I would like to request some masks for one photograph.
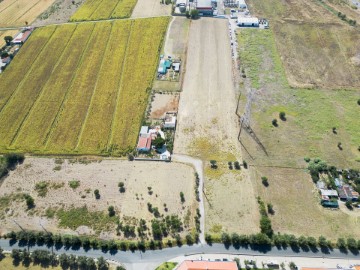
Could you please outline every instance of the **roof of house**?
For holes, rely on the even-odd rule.
[[[142,126],[140,130],[140,134],[147,134],[149,129],[148,126]]]
[[[206,9],[206,8],[210,9],[211,8],[212,10],[213,6],[212,1],[210,0],[197,0],[197,6],[196,6],[197,8]]]
[[[339,196],[342,198],[352,198],[352,190],[350,186],[349,185],[346,185],[342,186],[339,190]]]
[[[30,35],[32,31],[31,30],[27,30],[25,31],[20,33],[14,38],[12,42],[14,43],[18,43],[26,41],[29,36]]]
[[[137,147],[137,149],[150,149],[151,145],[151,137],[149,136],[145,137],[147,136],[140,136],[139,139]]]
[[[177,270],[238,270],[236,262],[232,261],[210,262],[212,261],[193,261],[187,260],[180,264]]]
[[[255,17],[240,17],[239,15],[238,19],[238,23],[252,23],[257,24],[259,23],[259,19]]]
[[[323,196],[338,196],[338,192],[336,190],[332,190],[320,189],[322,197]]]

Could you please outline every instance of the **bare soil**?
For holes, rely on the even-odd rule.
[[[134,18],[145,17],[149,17],[164,16],[171,15],[171,5],[167,5],[163,4],[160,3],[160,0],[138,0],[131,17]]]
[[[179,100],[179,95],[175,95],[161,94],[156,93],[154,96],[154,99],[152,103],[151,102],[152,107],[151,111],[150,118],[157,119],[162,118],[166,112],[171,111],[176,111],[178,110]]]
[[[239,144],[237,140],[238,125],[235,113],[237,99],[232,80],[232,64],[229,38],[228,33],[227,21],[205,18],[191,22],[189,37],[187,61],[182,94],[180,100],[178,124],[175,141],[175,153],[188,154],[199,157],[204,160],[205,168],[205,183],[206,231],[217,233],[223,231],[247,233],[252,233],[258,230],[258,212],[253,188],[246,171],[229,172],[227,165],[228,161],[242,160]],[[217,160],[219,165],[217,170],[210,169],[209,164],[210,159]]]
[[[57,209],[61,208],[67,210],[76,207],[86,206],[89,211],[107,211],[108,205],[113,205],[117,214],[120,218],[129,217],[138,219],[142,218],[149,221],[154,217],[147,209],[148,202],[159,209],[161,214],[175,214],[182,218],[190,211],[192,220],[197,206],[194,194],[194,171],[192,167],[178,163],[153,162],[114,160],[95,160],[89,163],[72,163],[67,160],[61,165],[55,164],[54,159],[46,158],[26,158],[25,162],[9,175],[1,184],[0,197],[17,194],[27,193],[33,197],[36,205],[33,210],[28,211],[24,201],[11,201],[10,205],[3,209],[3,205],[1,216],[0,235],[13,230],[19,230],[18,224],[22,227],[31,230],[42,230],[41,225],[50,231],[54,232],[78,234],[93,234],[92,229],[82,225],[74,231],[58,227],[58,219],[54,218],[49,218],[45,216],[46,209],[52,208]],[[49,183],[48,190],[45,197],[41,197],[35,189],[35,184],[44,181]],[[68,183],[72,180],[78,180],[80,184],[78,188],[74,189],[70,188]],[[124,182],[126,193],[119,193],[118,182]],[[95,188],[99,190],[101,197],[95,200],[94,192]],[[180,192],[184,192],[185,204],[180,202]],[[152,188],[153,194],[149,194],[148,186]],[[168,211],[164,212],[164,203],[166,203]],[[61,170],[54,170],[56,166],[61,166]],[[115,236],[111,231],[109,235]]]
[[[73,5],[73,0],[58,0],[54,2],[53,7],[50,7],[42,13],[33,24],[35,26],[41,26],[58,23],[63,23],[67,22],[85,0],[75,0]]]

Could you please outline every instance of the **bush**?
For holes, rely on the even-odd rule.
[[[218,168],[217,163],[217,161],[215,160],[210,160],[211,168],[216,169]]]
[[[35,206],[34,201],[34,200],[29,194],[25,194],[24,197],[26,201],[26,204],[28,208],[29,209],[33,208]]]
[[[346,243],[344,239],[345,238],[339,238],[337,241],[337,247],[340,249],[346,249]]]
[[[230,246],[232,241],[231,242],[231,238],[227,233],[223,232],[225,233],[222,233],[221,238],[222,243],[226,246]]]
[[[358,246],[357,248],[357,243],[355,239],[353,238],[348,238],[347,241],[347,245],[348,249],[353,250],[357,250]]]
[[[180,192],[180,195],[181,203],[184,203],[185,201],[184,193],[182,192]]]
[[[207,243],[207,244],[211,245],[213,241],[212,236],[209,234],[205,234],[205,240]]]
[[[124,185],[124,183],[123,182],[119,182],[118,186],[119,188],[120,193],[124,193],[126,191]]]
[[[262,216],[260,220],[260,227],[261,233],[265,234],[266,235],[271,238],[273,234],[273,230],[272,228],[270,219],[266,216]]]
[[[272,125],[276,127],[278,127],[278,124],[277,119],[273,119],[272,121]]]
[[[191,234],[187,234],[185,238],[186,240],[187,245],[192,245],[194,243],[193,236],[192,238]]]
[[[262,183],[265,187],[268,187],[269,186],[268,179],[267,177],[261,177]]]
[[[244,159],[243,161],[243,165],[246,170],[248,167],[248,165],[246,161]]]
[[[348,200],[348,202],[347,200],[345,204],[346,206],[349,210],[353,210],[352,202]]]
[[[4,157],[6,161],[7,167],[9,169],[13,169],[17,166],[15,165],[21,164],[24,160],[25,158],[23,154],[11,153],[7,154],[5,154]]]
[[[199,13],[198,10],[194,9],[193,8],[190,12],[190,15],[191,19],[195,19],[199,17]]]
[[[100,199],[100,194],[98,189],[96,189],[95,188],[94,193],[96,199]]]
[[[77,188],[80,186],[80,181],[74,179],[70,181],[69,180],[69,185],[72,189],[76,189]]]
[[[274,212],[273,205],[270,203],[267,204],[268,213],[270,214],[274,214]]]
[[[304,159],[305,162],[309,163],[311,160],[310,158],[306,157]]]
[[[113,206],[109,206],[108,209],[108,213],[110,217],[115,216],[115,210]]]
[[[234,164],[234,166],[236,170],[240,170],[240,163],[237,161],[235,161]]]
[[[279,113],[279,118],[284,121],[286,121],[286,115],[284,111],[283,111]]]
[[[360,99],[358,99],[357,102],[358,105],[360,105]]]

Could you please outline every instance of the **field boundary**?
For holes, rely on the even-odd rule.
[[[99,72],[97,74],[96,83],[95,81],[94,89],[92,92],[92,94],[88,108],[86,114],[85,119],[81,127],[81,129],[78,135],[76,147],[73,149],[77,150],[81,141],[81,138],[87,122],[88,120],[88,118],[89,112],[93,104],[93,100],[96,92],[100,74],[100,70],[102,69],[105,59],[104,58],[105,54],[108,49],[109,43],[110,38],[111,38],[114,25],[113,21],[111,24],[111,28],[109,32],[109,37],[108,35],[106,46],[104,51],[103,51],[101,63],[99,68]]]
[[[39,101],[42,96],[43,96],[44,90],[48,83],[50,79],[50,76],[49,76],[46,81],[43,85],[41,90],[37,97],[36,98],[28,112],[20,124],[13,138],[10,143],[10,147],[14,144],[15,144],[20,132],[31,113],[32,113],[33,109]],[[63,46],[63,50],[61,53],[60,57],[58,58],[56,63],[52,68],[51,75],[58,66],[66,50],[66,46],[67,47],[75,32],[77,28],[78,27],[74,27],[73,31],[67,42],[65,46]]]
[[[94,24],[90,35],[89,36],[84,49],[81,56],[71,80],[71,82],[68,87],[60,106],[55,118],[54,119],[51,125],[47,135],[46,135],[44,143],[44,150],[46,150],[53,131],[56,124],[63,109],[64,104],[67,99],[69,92],[69,88],[70,90],[74,82],[74,78],[75,78],[78,72],[80,66],[82,65],[84,56],[85,53],[88,48],[90,41],[91,37],[93,34],[95,28],[95,24]]]
[[[6,107],[9,102],[17,92],[20,86],[21,87],[25,80],[28,76],[28,75],[32,69],[34,61],[35,62],[36,62],[40,55],[42,50],[47,46],[49,42],[57,27],[58,26],[56,26],[53,32],[49,37],[47,40],[41,48],[39,48],[39,52],[37,56],[35,58],[33,62],[22,79],[20,80],[12,94],[9,97],[0,109],[0,113],[2,112],[5,107]]]

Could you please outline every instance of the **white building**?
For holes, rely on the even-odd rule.
[[[167,115],[164,120],[164,128],[175,128],[176,126],[176,116],[172,115]]]
[[[238,3],[238,7],[241,9],[247,9],[247,4],[246,6],[245,0],[238,0],[237,3]]]
[[[259,19],[255,17],[241,17],[239,16],[237,20],[237,25],[240,27],[258,27],[259,25]]]

